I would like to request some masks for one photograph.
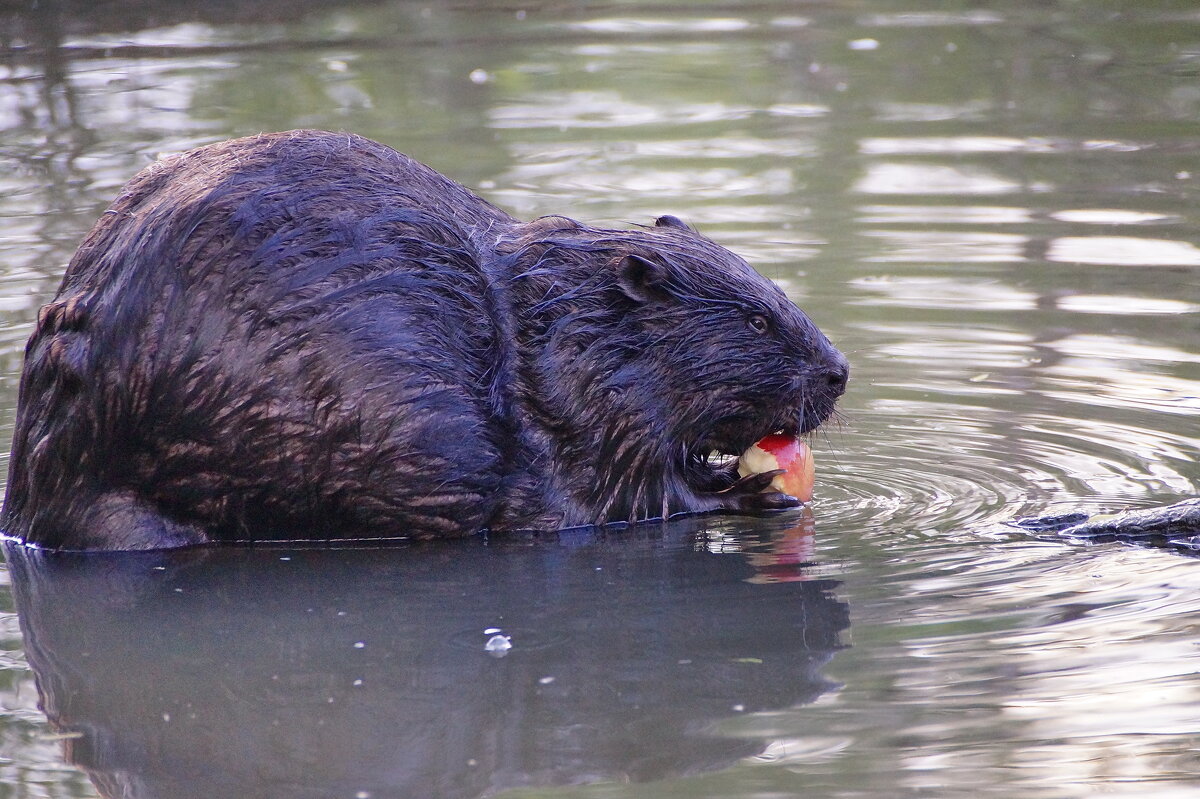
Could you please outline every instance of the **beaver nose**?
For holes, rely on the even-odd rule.
[[[827,356],[819,374],[827,383],[830,393],[835,397],[842,395],[845,391],[847,385],[849,373],[849,362],[842,353],[834,348]]]

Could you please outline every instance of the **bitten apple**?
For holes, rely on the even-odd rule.
[[[761,439],[744,452],[738,461],[738,474],[743,477],[779,469],[784,470],[782,474],[776,475],[770,485],[771,489],[791,495],[804,502],[811,501],[814,482],[814,460],[810,448],[800,439],[781,434],[771,434]]]

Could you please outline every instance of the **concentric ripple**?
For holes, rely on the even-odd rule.
[[[980,409],[962,405],[957,418],[944,405],[936,419],[916,408],[906,413],[895,408],[857,415],[853,429],[831,432],[814,442],[818,467],[814,512],[820,524],[871,534],[876,531],[930,534],[957,531],[996,531],[1017,517],[1072,510],[1110,511],[1170,501],[1188,493],[1193,485],[1189,470],[1200,448],[1196,438],[1109,422],[1080,420],[1043,414],[1027,416],[1002,433],[992,424],[980,421]]]

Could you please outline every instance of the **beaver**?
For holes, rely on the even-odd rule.
[[[7,492],[0,522],[8,535],[51,549],[153,549],[213,542],[455,536],[483,530],[550,529],[639,521],[709,511],[758,512],[794,506],[796,499],[767,489],[771,473],[739,479],[728,459],[773,430],[800,436],[828,419],[847,383],[848,361],[783,293],[741,259],[670,215],[631,230],[597,229],[557,215],[522,223],[434,170],[377,142],[343,133],[292,131],[231,140],[160,159],[133,178],[83,241],[29,339],[21,381]]]

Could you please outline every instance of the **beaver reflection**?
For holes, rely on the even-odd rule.
[[[734,714],[807,703],[834,686],[820,675],[848,622],[847,607],[830,595],[831,581],[795,579],[756,585],[754,568],[742,553],[728,552],[731,534],[711,525],[670,525],[662,531],[447,542],[388,550],[209,549],[119,556],[39,553],[10,545],[8,555],[26,643],[46,714],[65,739],[65,754],[108,797],[479,797],[517,786],[654,779],[721,768],[761,751],[766,741],[719,738],[711,727]],[[511,635],[513,647],[501,658],[484,651],[488,635]],[[768,552],[772,536],[763,539],[736,545]]]

